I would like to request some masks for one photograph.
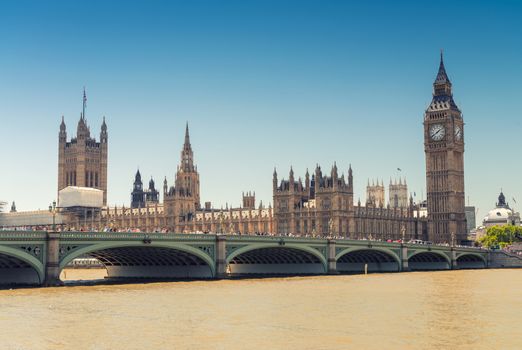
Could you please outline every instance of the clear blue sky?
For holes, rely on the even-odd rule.
[[[480,210],[479,218],[494,205],[501,186],[510,202],[514,196],[522,206],[520,175],[522,76],[522,3],[518,1],[360,1],[239,1],[7,1],[0,3],[0,139],[2,143],[0,199],[17,202],[19,210],[44,208],[56,197],[58,132],[61,115],[65,116],[69,138],[75,131],[81,108],[83,85],[88,89],[87,117],[92,132],[98,137],[102,116],[106,115],[109,134],[109,204],[128,204],[134,174],[138,165],[144,177],[154,176],[159,188],[165,175],[172,184],[180,154],[186,120],[190,124],[192,143],[201,179],[202,201],[211,200],[215,206],[240,204],[242,191],[253,190],[265,203],[271,201],[272,172],[275,165],[281,177],[287,177],[290,164],[301,177],[318,162],[328,172],[334,160],[345,173],[350,162],[354,170],[355,197],[364,200],[367,178],[396,178],[398,166],[418,200],[425,189],[422,117],[430,100],[440,52],[444,47],[446,68],[453,83],[455,99],[463,112],[466,125],[466,195]]]

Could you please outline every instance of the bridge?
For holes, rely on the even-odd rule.
[[[108,278],[156,278],[189,279],[194,278],[217,279],[237,276],[262,275],[288,275],[358,273],[365,272],[389,272],[478,268],[490,267],[490,251],[473,248],[391,243],[377,241],[292,237],[189,234],[141,233],[2,231],[0,235],[0,284],[11,284],[60,285],[60,272],[75,258],[87,255],[97,259],[106,267]]]

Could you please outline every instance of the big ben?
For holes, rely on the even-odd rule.
[[[425,112],[424,121],[424,141],[426,161],[426,174],[428,221],[428,235],[430,240],[436,243],[454,243],[458,244],[466,240],[467,236],[466,228],[464,182],[464,124],[461,111],[453,100],[452,85],[447,75],[441,53],[440,64],[437,76],[433,85],[434,89],[432,101]]]

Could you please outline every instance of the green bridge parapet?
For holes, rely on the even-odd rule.
[[[489,251],[470,247],[456,247],[336,238],[321,238],[288,236],[274,236],[130,232],[80,232],[0,231],[0,259],[20,261],[18,269],[32,276],[31,282],[46,285],[60,285],[60,272],[70,261],[79,256],[88,255],[98,258],[114,276],[156,277],[169,274],[170,263],[177,272],[176,276],[184,276],[183,268],[187,269],[186,277],[225,278],[238,274],[327,274],[395,271],[473,268],[489,268]],[[31,268],[37,273],[28,273]]]

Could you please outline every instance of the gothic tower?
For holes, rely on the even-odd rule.
[[[90,130],[85,117],[86,97],[84,89],[83,102],[83,109],[77,127],[77,133],[76,138],[71,138],[70,142],[67,142],[67,138],[66,127],[63,115],[60,126],[59,139],[58,172],[58,191],[68,186],[73,186],[88,187],[103,190],[103,205],[107,204],[107,168],[108,140],[107,127],[104,116],[100,134],[100,142],[97,142],[95,138],[91,138]]]
[[[402,178],[399,178],[399,182],[396,179],[394,183],[390,178],[389,189],[389,206],[392,208],[407,208],[409,204],[407,185],[405,178],[403,183]]]
[[[441,52],[440,64],[437,76],[433,85],[434,89],[432,101],[425,112],[424,121],[424,139],[426,162],[426,174],[428,221],[428,238],[434,242],[453,242],[458,243],[466,240],[466,231],[464,181],[464,134],[462,113],[454,102],[452,92],[452,85],[446,73]]]
[[[133,190],[131,194],[131,208],[138,208],[145,207],[145,196],[143,188],[143,183],[141,177],[141,175],[139,169],[138,169],[136,173],[135,178],[133,185]]]
[[[194,164],[193,153],[190,142],[188,123],[187,122],[185,133],[185,139],[181,154],[181,164],[178,166],[175,178],[174,186],[170,188],[164,197],[164,204],[167,217],[167,225],[170,229],[178,232],[189,231],[193,231],[195,214],[200,208],[200,188],[199,175],[197,168]],[[164,185],[164,193],[167,185],[165,180]]]
[[[385,200],[385,191],[383,183],[381,178],[381,184],[378,179],[376,184],[373,179],[371,186],[368,178],[367,191],[367,198],[366,205],[370,207],[383,207]]]
[[[185,195],[192,198],[194,209],[200,209],[200,198],[199,175],[197,171],[197,167],[194,165],[193,152],[191,147],[188,124],[186,123],[185,138],[183,148],[181,152],[181,164],[178,168],[175,181],[175,186],[176,188],[184,191]]]

